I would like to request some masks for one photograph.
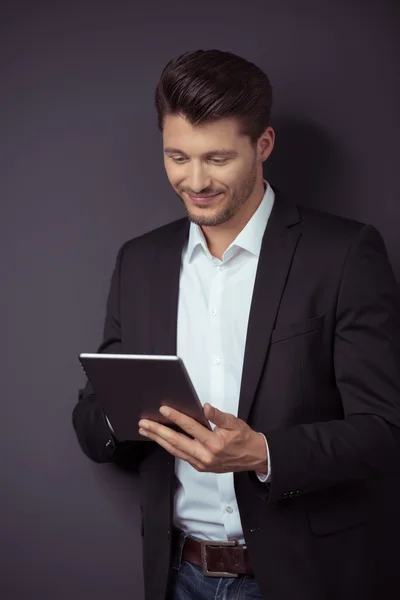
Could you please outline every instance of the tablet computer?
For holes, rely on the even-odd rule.
[[[78,358],[94,390],[97,399],[111,423],[116,438],[120,441],[152,441],[139,434],[139,419],[146,418],[167,425],[177,430],[182,431],[158,411],[163,404],[169,406],[195,419],[208,429],[212,430],[210,423],[206,418],[200,401],[181,358],[173,355],[146,355],[91,353],[81,353]]]

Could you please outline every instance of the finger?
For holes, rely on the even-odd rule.
[[[172,455],[176,457],[186,461],[198,470],[203,470],[204,466],[200,461],[196,460],[193,456],[186,453],[181,450],[176,446],[175,446],[162,437],[151,431],[147,430],[139,429],[139,433],[157,443]]]
[[[238,419],[233,414],[229,413],[223,412],[208,403],[204,404],[204,413],[207,419],[212,423],[223,429],[231,430],[237,428],[238,424]]]
[[[179,426],[184,431],[201,443],[206,444],[211,440],[212,432],[192,418],[170,407],[162,406],[159,411],[172,422]]]
[[[146,431],[151,431],[162,437],[169,440],[168,435],[172,432],[171,428],[167,426],[157,422],[146,419],[141,419],[138,424],[140,429],[142,428]]]
[[[146,420],[139,421],[139,427],[143,428],[148,433],[157,436],[157,440],[162,439],[168,444],[179,451],[184,453],[189,456],[194,460],[201,461],[201,454],[208,455],[207,451],[201,445],[198,441],[193,439],[182,433],[175,431],[169,427],[153,421]],[[153,439],[150,435],[150,439]]]

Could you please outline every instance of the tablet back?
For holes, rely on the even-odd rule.
[[[177,356],[113,354],[97,354],[81,353],[78,358],[95,392],[97,401],[102,407],[110,422],[119,441],[130,440],[148,441],[140,435],[138,423],[142,417],[165,424],[172,425],[158,410],[163,405],[170,406],[192,417],[209,429],[212,429],[204,415],[202,406],[182,360]]]

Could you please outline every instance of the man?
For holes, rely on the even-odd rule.
[[[394,487],[398,474],[400,431],[400,306],[398,290],[381,236],[374,227],[295,205],[263,179],[263,164],[274,148],[274,132],[269,124],[272,94],[268,77],[255,65],[230,53],[213,50],[187,53],[167,64],[156,90],[156,104],[163,140],[165,168],[171,185],[183,203],[188,216],[125,243],[119,251],[109,293],[103,341],[98,352],[174,354],[181,356],[202,402],[206,416],[214,425],[213,432],[171,409],[168,419],[180,425],[190,436],[150,421],[138,423],[139,431],[152,442],[117,442],[88,382],[73,413],[74,426],[83,451],[96,462],[118,461],[139,469],[141,481],[145,594],[147,600],[227,598],[278,600],[368,599],[384,597],[385,582],[399,583],[391,560],[390,534],[395,531]]]

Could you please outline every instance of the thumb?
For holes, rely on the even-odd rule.
[[[207,403],[204,406],[204,413],[207,419],[217,426],[226,429],[230,429],[231,423],[230,417],[233,416],[228,413],[225,413]]]

